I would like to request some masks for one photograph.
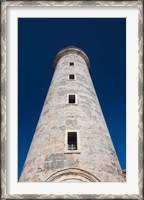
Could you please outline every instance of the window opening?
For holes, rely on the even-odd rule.
[[[70,66],[74,66],[74,62],[70,62]]]
[[[76,103],[75,96],[76,95],[69,95],[69,103]]]
[[[68,150],[77,150],[77,132],[68,132]]]
[[[69,79],[75,79],[75,75],[74,74],[70,74],[69,77]]]

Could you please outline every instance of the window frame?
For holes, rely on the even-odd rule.
[[[69,62],[69,66],[74,66],[74,62]]]
[[[68,80],[72,81],[71,80],[73,81],[76,80],[76,75],[74,74],[69,74],[68,76]],[[74,79],[70,79],[70,75],[74,75]]]
[[[68,95],[67,93],[67,104],[72,105],[77,105],[78,103],[77,94],[73,93],[69,93]],[[69,96],[71,95],[75,95],[75,103],[69,103]]]
[[[80,135],[78,130],[73,129],[69,129],[65,131],[65,148],[64,153],[69,154],[80,154],[81,153],[80,150]],[[69,150],[68,147],[68,133],[70,133],[71,132],[76,132],[77,142],[77,149],[75,150]]]

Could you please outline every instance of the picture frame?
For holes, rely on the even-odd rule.
[[[88,1],[43,1],[2,1],[1,4],[1,56],[2,60],[1,69],[1,199],[137,199],[141,200],[144,198],[143,191],[143,130],[143,2],[141,1]],[[55,193],[49,194],[10,194],[6,191],[9,184],[8,180],[9,170],[7,165],[7,161],[9,140],[10,139],[8,133],[7,134],[8,126],[7,121],[10,119],[7,113],[8,101],[7,96],[8,88],[7,81],[9,77],[8,75],[9,71],[8,66],[8,57],[7,59],[8,51],[7,47],[8,45],[7,34],[6,30],[7,26],[7,20],[8,8],[13,7],[17,8],[22,7],[55,7],[53,6],[61,7],[59,6],[72,7],[74,6],[79,7],[83,7],[81,6],[87,7],[91,6],[96,7],[114,7],[112,8],[121,7],[130,7],[128,8],[134,7],[138,9],[138,121],[139,119],[138,126],[138,183],[137,187],[139,192],[136,194],[102,194],[53,194]]]

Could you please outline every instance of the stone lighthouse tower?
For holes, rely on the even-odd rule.
[[[23,182],[119,182],[124,180],[117,156],[113,146],[109,132],[92,82],[89,72],[90,64],[87,55],[80,49],[76,47],[69,47],[60,51],[57,55],[54,63],[55,71],[46,99],[38,123],[21,176],[20,181]]]

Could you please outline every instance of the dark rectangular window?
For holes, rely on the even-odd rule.
[[[74,74],[70,74],[69,77],[69,79],[75,79],[75,75]]]
[[[70,66],[74,66],[74,62],[70,62]]]
[[[68,132],[68,150],[77,150],[77,132]]]
[[[76,102],[75,97],[75,95],[69,95],[69,103],[75,103]]]

